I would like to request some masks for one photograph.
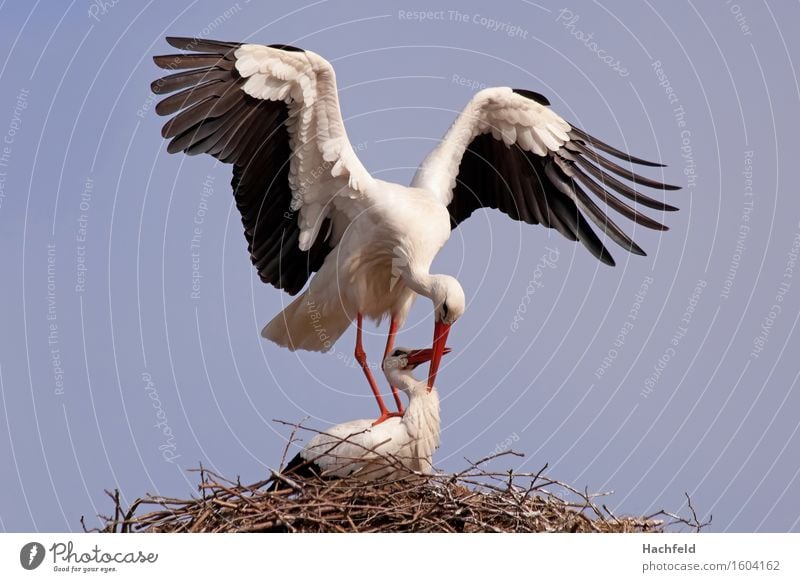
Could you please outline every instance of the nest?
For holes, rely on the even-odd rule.
[[[134,532],[480,532],[658,532],[691,529],[698,531],[710,523],[700,523],[689,499],[690,517],[685,518],[663,510],[644,517],[616,516],[599,500],[608,493],[591,494],[545,476],[546,466],[536,473],[507,471],[497,472],[484,468],[488,461],[503,455],[522,455],[510,451],[470,463],[465,470],[455,474],[411,475],[390,481],[370,482],[352,478],[334,480],[314,479],[300,480],[276,471],[267,479],[249,485],[226,479],[203,468],[198,469],[200,480],[198,496],[188,499],[148,496],[138,499],[128,508],[122,507],[119,491],[108,492],[116,505],[113,517],[101,516],[106,524],[98,531],[123,533]]]

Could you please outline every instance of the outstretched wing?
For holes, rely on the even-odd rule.
[[[173,94],[156,104],[156,113],[172,117],[163,127],[162,136],[169,139],[168,152],[209,153],[224,163],[233,163],[232,185],[252,260],[262,280],[295,295],[300,291],[337,242],[335,222],[342,219],[334,210],[333,199],[338,196],[358,199],[374,182],[357,157],[347,137],[340,111],[333,67],[317,54],[285,45],[266,46],[186,38],[167,37],[168,43],[186,53],[153,57],[158,67],[179,71],[151,83],[154,94]]]
[[[449,206],[453,229],[479,208],[497,208],[515,220],[556,229],[568,239],[580,241],[593,255],[606,264],[614,265],[614,260],[592,227],[589,220],[622,248],[643,256],[644,252],[585,191],[584,187],[609,208],[640,225],[657,230],[668,230],[665,226],[641,213],[642,206],[662,211],[673,211],[677,208],[643,195],[634,188],[638,185],[663,190],[675,190],[680,188],[643,177],[602,156],[600,151],[641,166],[662,166],[626,154],[572,126],[550,109],[546,98],[531,91],[506,88],[492,88],[478,92],[459,116],[438,147],[426,158],[415,176],[413,185],[430,190]],[[620,199],[618,194],[635,202],[634,207]],[[614,177],[612,173],[631,181],[630,185]]]

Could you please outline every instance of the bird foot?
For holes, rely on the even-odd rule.
[[[373,422],[372,427],[376,426],[389,419],[395,417],[402,417],[404,413],[396,412],[387,412],[382,413],[380,417]]]

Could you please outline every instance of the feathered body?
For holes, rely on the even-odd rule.
[[[384,361],[387,380],[408,395],[408,405],[402,417],[393,417],[375,426],[375,419],[359,419],[336,425],[313,437],[300,452],[288,463],[283,472],[287,474],[313,475],[334,478],[351,476],[367,480],[398,478],[413,472],[428,474],[433,470],[432,457],[440,442],[440,405],[436,388],[428,389],[425,382],[416,380],[406,366],[409,356],[407,350],[398,349],[393,356]]]
[[[369,369],[361,341],[363,316],[376,320],[391,315],[386,354],[418,293],[433,301],[435,357],[431,360],[428,382],[432,386],[450,327],[463,313],[466,305],[463,289],[452,276],[429,273],[431,263],[454,229],[480,208],[495,208],[514,220],[558,230],[567,240],[578,241],[603,264],[615,265],[605,245],[609,239],[633,254],[646,254],[607,214],[608,208],[642,226],[662,231],[668,228],[641,212],[644,207],[664,212],[678,209],[640,193],[637,185],[666,191],[678,188],[634,173],[632,165],[661,166],[624,153],[570,124],[550,108],[547,98],[528,90],[497,87],[482,90],[471,99],[436,148],[424,159],[410,187],[374,179],[362,164],[348,138],[343,121],[333,66],[318,54],[286,45],[263,45],[168,37],[169,44],[188,52],[155,57],[156,65],[178,71],[152,83],[155,93],[173,93],[155,106],[160,115],[174,115],[162,128],[169,152],[206,153],[234,166],[232,184],[252,260],[261,279],[295,296],[310,282],[307,289],[264,327],[261,335],[289,349],[328,351],[355,318],[357,324],[356,355],[385,419],[389,414]],[[623,167],[602,154],[607,154],[627,162]],[[632,206],[617,196],[633,200]],[[400,397],[393,391],[400,411]]]
[[[436,255],[451,235],[450,219],[445,207],[439,203],[425,190],[406,187],[375,179],[371,186],[380,192],[367,195],[358,202],[351,199],[339,206],[338,211],[348,218],[349,228],[336,239],[336,250],[329,255],[317,274],[311,280],[308,288],[261,331],[264,337],[289,348],[316,351],[327,351],[348,327],[358,312],[378,323],[388,314],[392,314],[401,328],[417,295],[408,285],[406,273],[410,267],[426,274]]]

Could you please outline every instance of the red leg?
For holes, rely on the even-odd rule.
[[[357,335],[355,351],[355,357],[359,364],[360,364],[378,404],[380,412],[380,416],[374,424],[378,424],[393,416],[397,416],[397,413],[390,413],[386,407],[375,380],[369,368],[367,361],[366,354],[363,348],[362,341],[362,325],[363,317],[360,311],[357,316]]]
[[[398,329],[398,323],[394,316],[392,316],[390,326],[389,332],[383,358],[385,360],[391,352],[394,347],[395,339]],[[404,408],[398,390],[395,386],[391,386],[393,396],[396,403],[397,409],[400,415],[404,414]]]

